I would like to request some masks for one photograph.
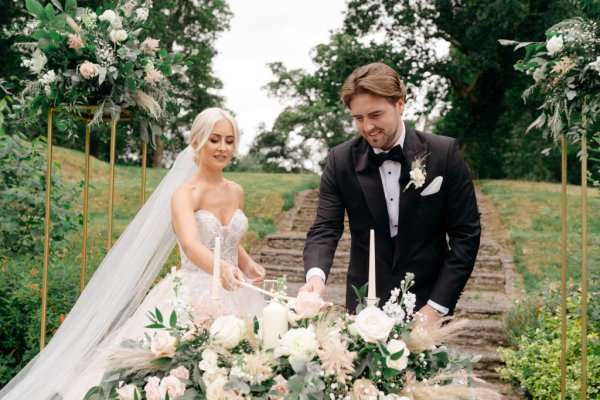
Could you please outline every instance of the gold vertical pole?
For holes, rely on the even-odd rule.
[[[586,131],[584,130],[582,137],[582,154],[581,158],[582,188],[582,198],[581,202],[582,212],[582,260],[581,271],[582,287],[581,308],[582,316],[581,339],[581,399],[585,400],[587,397],[587,288],[587,199],[587,154]],[[585,127],[585,113],[583,116],[583,123]]]
[[[107,253],[112,246],[112,224],[113,220],[114,198],[115,165],[116,151],[116,120],[113,118],[111,118],[111,131],[110,154],[110,163],[109,186],[109,198],[108,221],[107,246]]]
[[[562,187],[561,218],[562,224],[562,244],[561,259],[562,263],[561,284],[561,400],[566,400],[566,352],[567,348],[566,333],[567,322],[566,315],[566,293],[567,271],[567,183],[567,143],[566,134],[562,134],[562,174],[561,172]]]
[[[145,200],[146,177],[147,160],[146,162],[147,156],[147,143],[145,142],[143,143],[142,156],[142,171],[141,192],[141,203],[143,207]]]
[[[47,160],[46,183],[45,217],[45,227],[43,264],[42,285],[41,295],[42,299],[40,343],[40,351],[44,349],[45,345],[47,318],[46,320],[47,306],[48,284],[48,271],[50,244],[49,235],[50,237],[51,188],[52,170],[52,135],[53,123],[52,121],[53,109],[49,108],[48,112],[47,143]]]
[[[86,129],[85,148],[85,164],[83,200],[83,226],[82,249],[82,260],[80,278],[80,289],[82,293],[86,283],[87,251],[88,221],[89,186],[90,162],[90,131],[89,120],[84,120]]]

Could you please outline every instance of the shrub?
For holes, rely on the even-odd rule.
[[[515,380],[528,391],[533,399],[543,399],[558,398],[560,393],[561,355],[561,326],[560,305],[556,295],[540,308],[533,325],[522,329],[522,334],[515,339],[517,350],[505,349],[500,352],[506,366],[498,370],[504,379]],[[581,399],[581,324],[582,320],[580,311],[581,293],[573,290],[567,300],[567,399]],[[598,306],[597,295],[590,291],[589,297],[588,346],[587,350],[588,360],[588,398],[600,398],[600,321],[597,317]],[[523,321],[531,321],[531,309],[526,307]]]
[[[46,160],[44,137],[29,142],[19,135],[9,135],[0,133],[0,210],[0,252],[13,256],[20,254],[42,254],[43,248],[45,209]],[[77,195],[76,188],[64,184],[57,172],[59,165],[55,164],[53,169],[51,199],[51,240],[54,248],[59,248],[67,233],[77,228],[80,223],[81,215],[73,210],[71,206]]]
[[[0,260],[0,328],[0,387],[4,385],[30,360],[37,354],[39,350],[41,311],[41,279],[40,262],[31,256],[24,256],[10,259],[6,258]],[[52,266],[49,270],[49,278],[47,316],[47,342],[59,327],[60,323],[76,301],[78,294],[79,276],[54,258]]]

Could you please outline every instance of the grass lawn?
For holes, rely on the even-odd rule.
[[[276,222],[279,214],[292,206],[296,194],[301,190],[317,187],[319,178],[313,174],[225,173],[226,177],[242,185],[245,191],[245,212],[249,219],[249,230],[244,240],[244,247],[249,248],[256,244],[263,236],[276,231]],[[105,255],[106,249],[108,202],[108,186],[109,164],[92,158],[90,170],[90,187],[88,250],[89,264],[92,272]],[[113,244],[141,206],[141,168],[136,166],[117,166],[115,182],[115,207],[113,223]],[[67,181],[83,185],[84,163],[84,154],[73,150],[54,147],[53,160],[60,165],[60,176]],[[81,233],[77,231],[70,239],[74,247],[63,255],[65,265],[69,263],[71,257],[73,265],[80,265]],[[146,194],[148,198],[168,170],[148,168]],[[175,265],[180,261],[175,250],[166,265]],[[83,195],[81,195],[81,203],[73,206],[82,210]]]
[[[523,275],[526,292],[543,291],[549,287],[555,287],[560,283],[561,275],[561,185],[543,182],[482,180],[479,184],[483,192],[491,198],[505,223],[515,247],[515,257],[518,270]],[[568,213],[567,222],[568,248],[568,275],[570,280],[578,285],[581,280],[581,187],[569,185],[567,192]],[[588,281],[600,278],[600,195],[598,189],[588,189],[588,237],[587,241],[588,257]]]

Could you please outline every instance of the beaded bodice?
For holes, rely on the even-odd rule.
[[[237,267],[237,262],[238,246],[248,227],[248,220],[244,213],[241,209],[237,209],[233,214],[228,225],[221,225],[220,221],[210,212],[205,210],[198,210],[194,212],[195,218],[200,232],[201,242],[212,252],[214,251],[215,241],[217,236],[221,236],[221,249],[220,258],[225,261]],[[201,271],[184,253],[180,248],[182,270]]]

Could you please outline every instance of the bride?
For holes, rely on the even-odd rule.
[[[112,346],[125,338],[138,338],[143,332],[147,312],[169,305],[174,299],[172,284],[175,275],[182,284],[178,292],[197,303],[209,298],[214,260],[213,251],[217,237],[221,237],[220,278],[224,291],[221,307],[239,315],[259,315],[263,307],[262,297],[254,291],[239,287],[245,275],[255,283],[261,282],[266,274],[264,268],[252,260],[240,243],[247,228],[248,221],[243,211],[243,189],[237,184],[224,178],[222,172],[236,152],[239,141],[239,130],[233,117],[223,109],[211,108],[203,111],[195,118],[188,141],[189,145],[178,157],[170,171],[106,256],[68,316],[46,348],[0,391],[0,400],[69,400],[82,399],[88,389],[99,382],[103,372],[103,354]],[[174,246],[176,240],[179,244],[182,268],[161,281],[144,297]]]

